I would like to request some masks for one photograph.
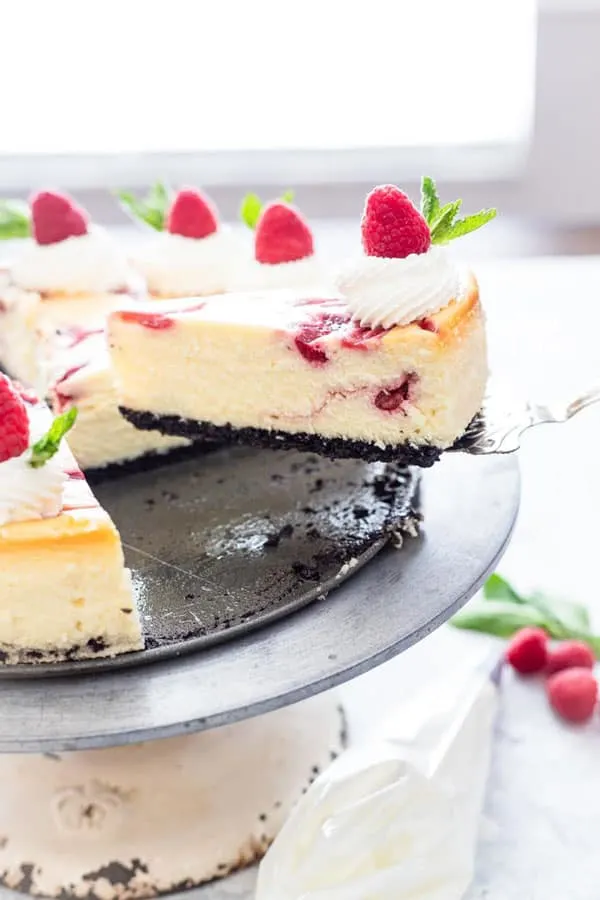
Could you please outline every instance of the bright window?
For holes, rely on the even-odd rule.
[[[415,148],[524,142],[530,126],[534,83],[535,13],[532,0],[306,0],[296,3],[283,0],[108,0],[94,4],[77,0],[19,0],[3,10],[2,66],[4,74],[0,154],[132,154],[216,151],[371,148]]]

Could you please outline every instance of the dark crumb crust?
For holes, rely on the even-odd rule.
[[[198,457],[199,454],[211,452],[219,447],[215,443],[204,441],[199,441],[195,444],[171,449],[165,452],[151,451],[137,458],[120,462],[114,462],[102,467],[85,469],[85,476],[90,484],[95,485],[105,480],[110,480],[121,475],[129,475],[140,472],[151,471],[165,465],[170,465],[177,462]]]
[[[154,430],[169,435],[180,436],[212,443],[239,444],[276,449],[291,449],[316,453],[333,459],[342,458],[362,459],[368,462],[391,461],[403,466],[431,467],[440,457],[443,450],[430,445],[415,446],[410,443],[382,446],[366,441],[324,437],[303,432],[295,433],[249,427],[235,428],[229,424],[221,426],[171,415],[158,416],[151,413],[132,410],[126,407],[120,407],[121,414],[137,428],[143,430]]]

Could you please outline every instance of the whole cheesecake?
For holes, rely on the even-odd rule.
[[[458,271],[434,239],[448,237],[448,222],[461,234],[478,226],[466,219],[457,222],[438,205],[427,220],[396,187],[383,185],[368,196],[362,224],[364,257],[342,268],[338,278],[339,292],[320,293],[297,290],[267,290],[182,301],[156,309],[152,304],[114,311],[108,319],[109,341],[123,415],[140,429],[157,429],[169,435],[223,439],[279,448],[309,449],[335,457],[347,456],[428,466],[458,439],[481,407],[488,377],[484,319],[475,277]],[[438,215],[446,216],[446,231],[437,224]],[[480,224],[492,216],[488,211],[478,214]]]

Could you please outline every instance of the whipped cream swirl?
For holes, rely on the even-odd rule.
[[[458,296],[461,290],[461,280],[459,271],[449,258],[443,247],[433,246],[425,253],[410,255],[402,259],[365,256],[358,262],[344,270],[337,278],[336,287],[344,295],[354,319],[362,325],[373,328],[380,327],[388,328],[397,325],[406,325],[437,312]]]
[[[145,278],[150,293],[166,297],[200,296],[222,293],[228,289],[228,282],[239,263],[243,252],[239,237],[226,227],[221,227],[216,232],[201,239],[191,238],[167,232],[162,233],[135,262],[136,267]]]
[[[128,284],[131,274],[127,259],[111,236],[102,227],[92,226],[87,234],[70,237],[57,243],[42,245],[32,242],[15,261],[11,269],[12,280],[17,286],[25,290],[43,292],[88,293],[100,293],[122,288]]]
[[[61,512],[63,504],[63,492],[67,477],[58,457],[51,458],[45,465],[34,469],[29,464],[31,451],[27,450],[24,454],[0,464],[0,526],[13,522],[18,522],[57,516]]]

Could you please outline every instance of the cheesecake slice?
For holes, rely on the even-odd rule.
[[[443,449],[453,445],[481,406],[487,374],[484,322],[475,280],[469,276],[461,293],[440,312],[410,325],[371,329],[354,323],[343,296],[304,297],[287,290],[189,300],[156,310],[156,305],[114,312],[109,319],[109,338],[123,415],[140,429],[157,429],[166,434],[229,440],[279,448],[309,449],[326,455],[431,465]]]
[[[14,388],[4,376],[0,376],[0,655],[3,662],[24,663],[109,656],[142,648],[143,642],[129,574],[125,566],[120,536],[106,511],[97,503],[62,436],[75,416],[73,412],[53,421],[47,407]]]
[[[383,184],[368,195],[361,224],[363,256],[342,267],[336,279],[337,292],[316,289],[262,290],[186,301],[169,307],[124,309],[109,315],[109,339],[123,415],[140,429],[158,429],[167,434],[239,441],[274,447],[310,449],[334,457],[352,456],[370,460],[392,460],[406,464],[430,465],[461,436],[482,405],[488,377],[484,320],[475,277],[460,271],[441,246],[492,219],[496,211],[487,209],[465,219],[457,219],[460,201],[441,206],[433,180],[424,178],[421,212],[398,187]],[[265,260],[279,259],[282,248],[299,248],[310,236],[302,222],[280,203],[273,227],[262,232],[259,255]]]

